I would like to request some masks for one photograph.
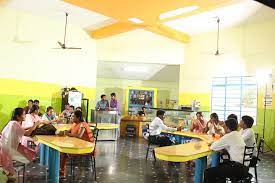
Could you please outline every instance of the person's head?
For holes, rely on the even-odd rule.
[[[217,113],[213,113],[210,115],[210,119],[211,121],[216,123],[216,125],[219,121],[219,119]]]
[[[106,95],[104,94],[101,95],[101,100],[106,100]]]
[[[250,116],[245,115],[245,116],[242,117],[240,125],[243,129],[251,128],[252,127],[254,123],[254,119]]]
[[[29,101],[28,99],[28,107],[30,107],[31,108],[34,102],[31,98]]]
[[[30,110],[30,114],[34,114],[38,115],[39,113],[39,106],[37,105],[33,105]]]
[[[164,118],[165,111],[163,110],[157,110],[156,116],[163,120]]]
[[[116,98],[116,94],[115,93],[111,93],[111,95],[110,95],[112,100],[115,100]]]
[[[65,105],[65,109],[68,110],[70,109],[70,104],[68,103],[66,104]]]
[[[238,123],[235,119],[231,118],[229,120],[228,118],[225,122],[226,128],[225,129],[226,133],[229,133],[233,131],[236,131],[238,127]]]
[[[232,118],[236,120],[237,122],[238,120],[238,118],[236,114],[231,114],[226,118],[228,119]]]
[[[54,114],[54,110],[52,106],[47,107],[47,110],[46,111],[49,116],[52,116]]]
[[[77,111],[82,111],[82,108],[81,107],[77,107],[76,110]]]
[[[69,110],[72,114],[74,110],[74,106],[72,105],[69,106]]]
[[[23,108],[15,108],[12,114],[12,120],[16,121],[21,122],[25,120],[25,112]]]
[[[75,111],[73,115],[73,117],[72,121],[75,123],[79,123],[84,121],[83,118],[82,112],[80,111]]]
[[[35,105],[39,106],[39,100],[35,99],[33,103]]]
[[[143,112],[146,112],[146,107],[144,106],[141,108]]]
[[[196,116],[198,120],[202,120],[203,117],[202,112],[198,112],[197,111]]]

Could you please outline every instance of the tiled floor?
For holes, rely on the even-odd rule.
[[[179,167],[168,166],[167,162],[158,161],[155,165],[151,159],[146,162],[145,158],[146,148],[146,142],[142,139],[119,139],[117,142],[113,141],[99,141],[98,143],[96,163],[97,171],[97,182],[102,183],[144,183],[142,182],[150,183],[152,182],[167,183],[171,182],[176,183],[192,183],[194,170],[186,167],[183,162]],[[260,165],[258,169],[259,183],[270,183],[275,182],[275,154],[266,154],[262,155]],[[87,161],[83,161],[75,167],[75,177],[73,181],[68,168],[68,178],[59,182],[93,182],[91,169],[83,166],[88,165]],[[38,183],[47,182],[46,169],[36,164],[32,164],[27,167],[27,173],[26,182],[33,183]],[[253,169],[250,173],[254,173]]]

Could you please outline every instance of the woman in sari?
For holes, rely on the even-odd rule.
[[[70,137],[74,137],[79,138],[83,140],[88,141],[93,143],[94,141],[93,133],[92,132],[88,123],[84,121],[81,111],[75,111],[73,115],[72,121],[73,123],[71,129],[63,132],[64,134]],[[60,164],[61,171],[60,174],[61,177],[65,177],[66,171],[66,162],[68,157],[67,154],[62,153],[61,155]]]
[[[206,128],[206,123],[207,123],[203,118],[202,112],[197,112],[196,115],[197,118],[193,120],[191,125],[190,127],[190,131],[196,133],[203,133],[204,131],[205,126]]]
[[[40,123],[38,122],[27,130],[26,130],[21,126],[23,121],[25,120],[25,112],[23,108],[16,108],[13,112],[12,118],[10,122],[6,125],[2,131],[1,139],[0,144],[0,164],[2,168],[7,175],[11,175],[15,174],[15,171],[13,167],[13,162],[11,161],[15,160],[18,161],[22,163],[28,163],[33,160],[34,160],[35,156],[35,152],[29,149],[22,145],[21,145],[20,141],[21,141],[23,136],[30,136],[33,131],[34,130],[35,130]]]

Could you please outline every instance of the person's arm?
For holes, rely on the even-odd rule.
[[[204,129],[204,133],[207,133],[209,130],[209,126],[208,126],[210,122],[211,121],[208,121],[205,128]]]
[[[96,105],[96,110],[99,110],[100,109],[100,105],[98,101]]]
[[[70,137],[82,138],[83,135],[85,131],[85,127],[81,125],[80,130],[79,128],[78,134],[73,134],[67,131],[63,132],[66,133],[64,134]]]
[[[228,148],[228,145],[226,141],[226,138],[222,137],[222,138],[212,144],[210,147],[211,150],[218,151],[225,149],[227,146]]]
[[[158,124],[161,128],[163,130],[171,131],[175,131],[178,129],[176,128],[169,127],[164,124],[162,120],[159,120],[159,124]]]
[[[32,132],[41,124],[40,122],[36,122],[34,125],[27,130],[25,130],[24,136],[31,136]]]
[[[190,131],[193,131],[194,129],[194,120],[193,120],[190,126]]]

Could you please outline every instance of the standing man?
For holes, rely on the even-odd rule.
[[[120,106],[120,105],[117,99],[116,98],[116,94],[115,93],[111,93],[111,95],[110,106],[111,110],[117,111],[118,115],[121,115]]]
[[[117,113],[117,123],[119,126],[118,130],[117,128],[118,132],[118,138],[120,135],[120,122],[121,116],[120,105],[117,99],[116,100],[116,95],[115,93],[111,93],[110,97],[111,95],[110,105],[110,109],[116,111]]]
[[[109,103],[107,99],[106,100],[106,95],[104,94],[101,95],[101,100],[97,102],[96,109],[96,110],[101,111],[105,111],[109,110]]]

